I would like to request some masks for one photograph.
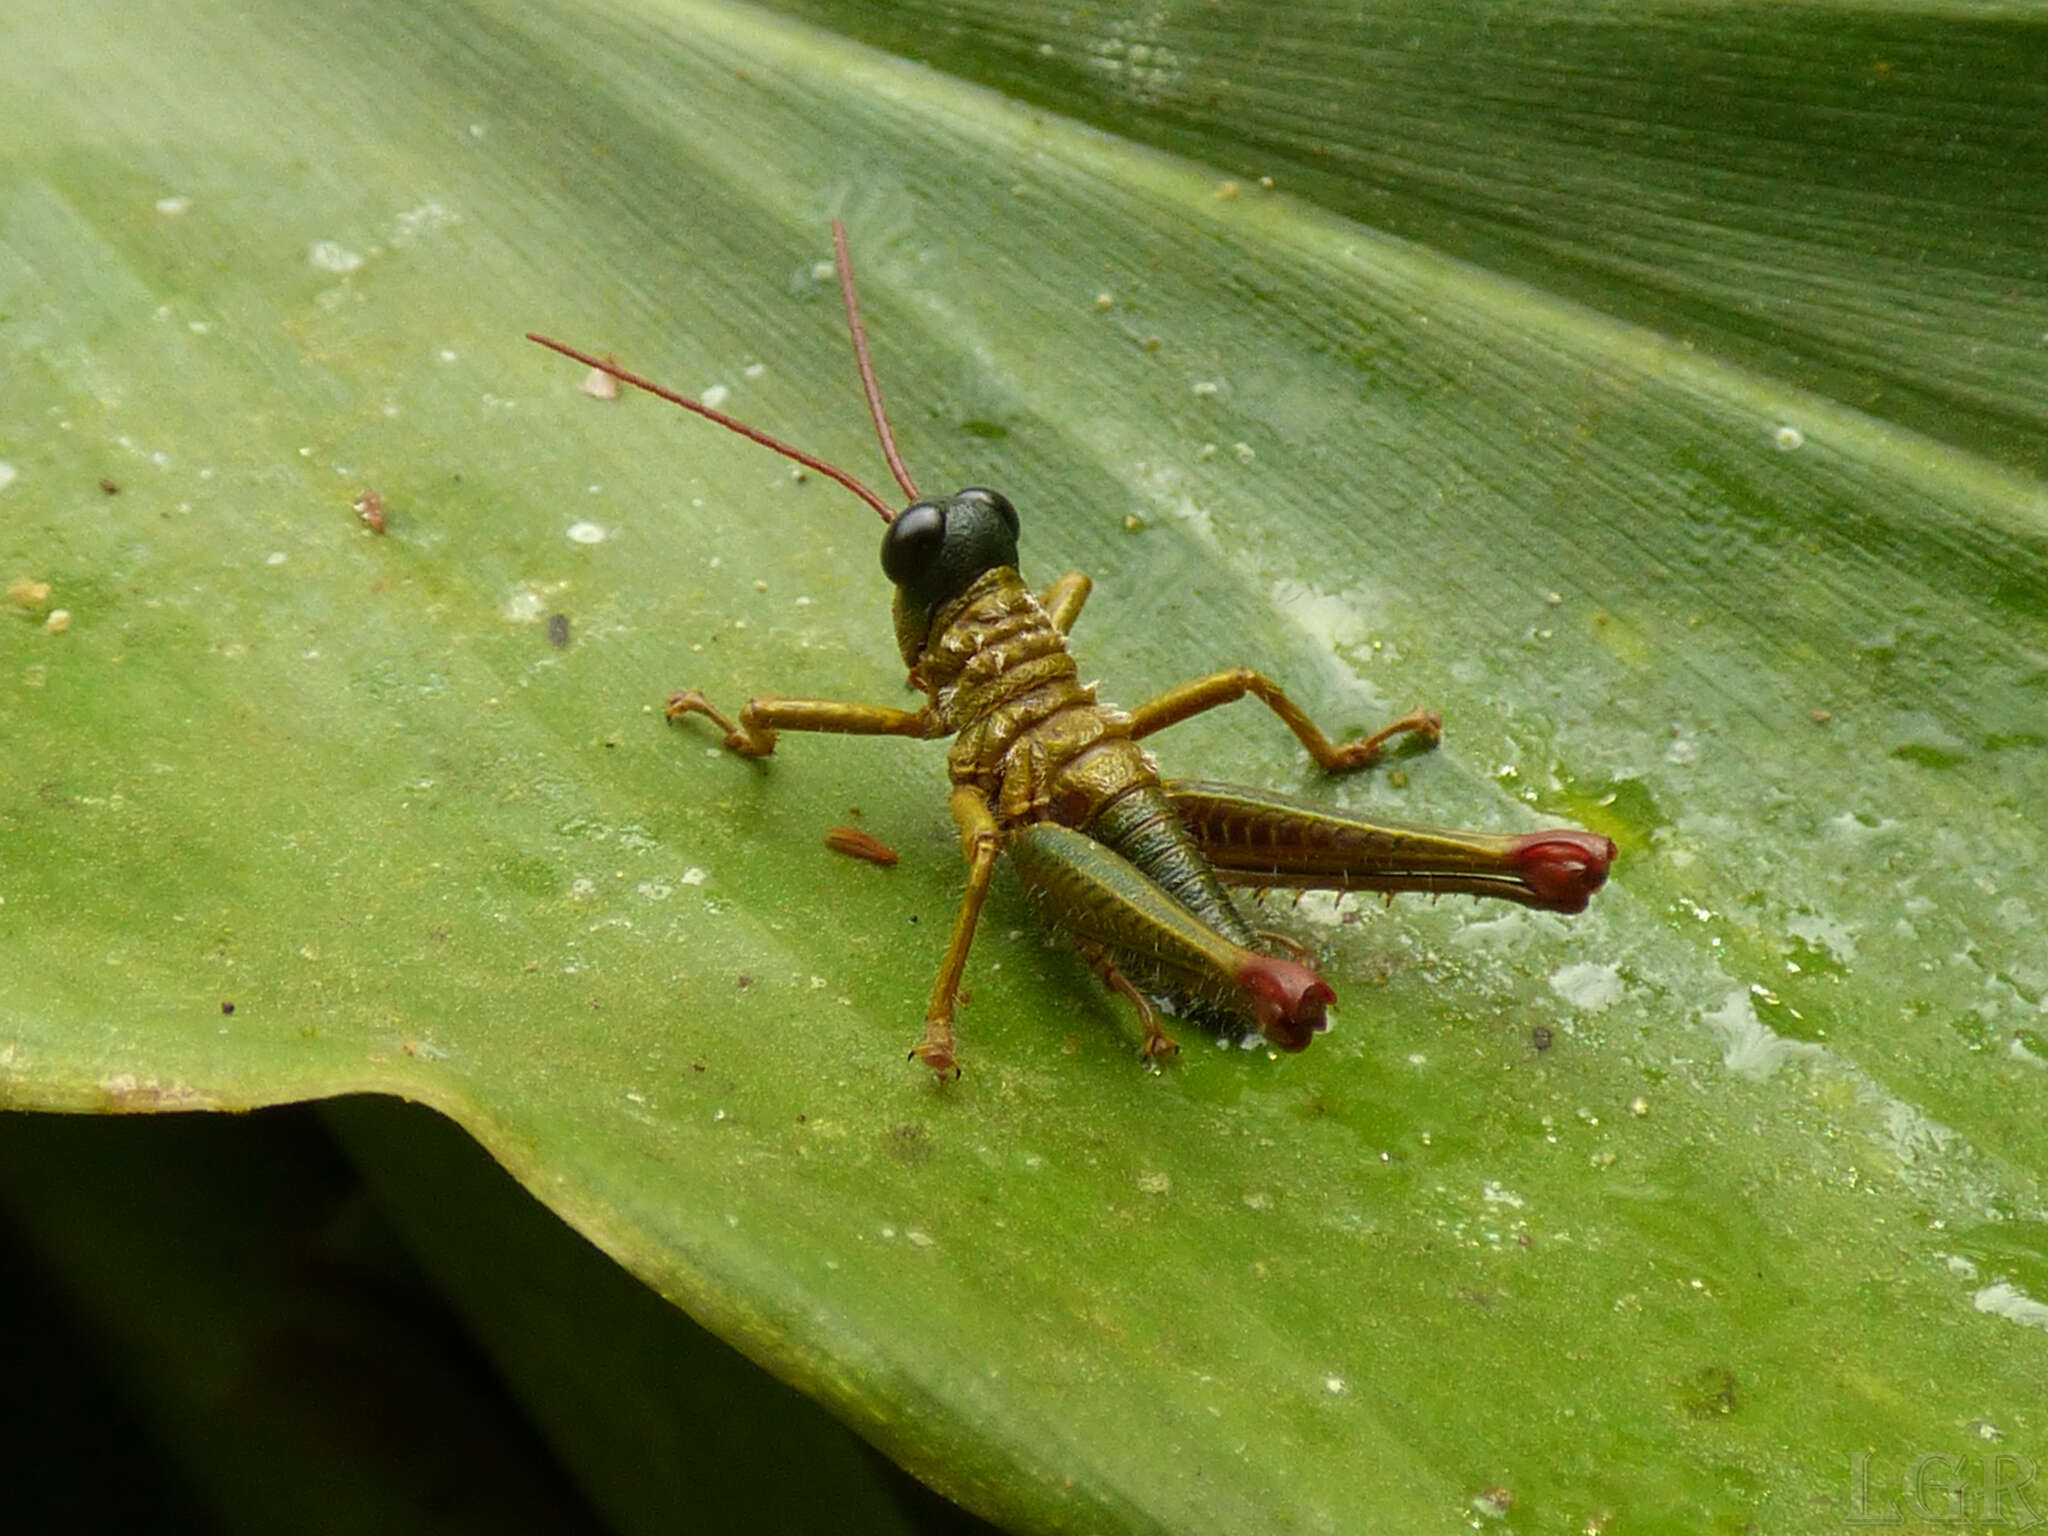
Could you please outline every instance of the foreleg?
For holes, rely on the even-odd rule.
[[[790,699],[770,696],[751,698],[741,710],[737,724],[714,707],[695,689],[672,695],[665,707],[666,718],[672,723],[691,713],[704,715],[725,732],[724,745],[738,754],[759,758],[773,753],[779,730],[866,735],[887,735],[931,739],[944,733],[928,710],[909,711],[883,706],[838,701]]]

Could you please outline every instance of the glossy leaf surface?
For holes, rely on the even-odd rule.
[[[2048,722],[2048,514],[2008,425],[2038,411],[2041,351],[1998,351],[1974,407],[1909,348],[1856,365],[1918,389],[1910,412],[1779,364],[1800,341],[1713,342],[1836,246],[1830,205],[1791,189],[1698,347],[1625,323],[1661,315],[1658,284],[1618,259],[1542,289],[1540,264],[1462,262],[1370,227],[1371,199],[1203,168],[1048,115],[1103,116],[1072,61],[1140,44],[1099,7],[1058,38],[957,42],[1002,82],[1053,46],[1033,109],[760,12],[692,3],[232,8],[188,0],[135,27],[31,5],[1,51],[0,698],[10,749],[0,793],[0,1095],[21,1108],[225,1109],[372,1089],[444,1109],[551,1206],[659,1290],[953,1496],[1020,1529],[1453,1530],[1504,1511],[1505,1528],[1825,1529],[1896,1502],[1919,1456],[1952,1456],[1981,1490],[1999,1455],[2042,1456],[2039,1384],[2048,1365],[2048,972],[2040,960]],[[1342,1022],[1301,1058],[1192,1047],[1163,1075],[1136,1068],[1132,1024],[1000,885],[970,969],[963,1080],[942,1089],[906,1062],[959,887],[938,748],[800,737],[756,765],[660,718],[671,688],[903,701],[872,514],[830,485],[650,400],[597,401],[521,331],[566,335],[879,480],[828,265],[830,216],[849,221],[882,376],[922,483],[1000,485],[1022,509],[1028,575],[1097,578],[1075,648],[1123,702],[1225,664],[1272,671],[1335,733],[1428,701],[1447,715],[1446,745],[1373,778],[1324,783],[1263,711],[1241,704],[1158,739],[1168,771],[1311,791],[1415,821],[1596,827],[1623,845],[1614,883],[1577,921],[1455,903],[1301,908],[1272,918],[1324,946]],[[1206,51],[1272,70],[1262,16],[1349,41],[1347,10],[1246,8]],[[1807,87],[1697,16],[1672,21],[1748,90],[1793,106]],[[1858,294],[1874,336],[1934,305],[1984,313],[1934,268]],[[1716,238],[1716,179],[1771,133],[1769,113],[1695,143],[1703,242]],[[1226,91],[1177,99],[1210,144],[1253,150],[1271,134]],[[1508,178],[1549,119],[1495,103],[1471,151]],[[903,853],[889,871],[826,852],[824,834],[852,821]],[[2039,206],[1962,183],[1994,246]],[[2008,143],[2040,130],[2017,86],[1981,107]],[[2039,336],[2038,274],[2013,273],[2010,337]],[[1929,69],[1948,56],[1933,11],[1893,13]],[[1145,49],[1223,22],[1165,7]],[[1426,107],[1446,134],[1466,91]]]

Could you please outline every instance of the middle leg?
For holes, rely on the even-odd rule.
[[[1276,683],[1252,669],[1236,668],[1182,684],[1131,712],[1131,734],[1137,739],[1186,720],[1192,716],[1253,694],[1276,714],[1326,772],[1343,772],[1366,766],[1377,760],[1391,739],[1414,733],[1433,745],[1441,736],[1441,717],[1434,711],[1418,708],[1371,735],[1335,745]]]
[[[927,1010],[923,1037],[909,1055],[923,1062],[942,1078],[957,1077],[960,1071],[954,1047],[953,1024],[960,982],[1001,846],[1001,833],[982,793],[968,785],[954,788],[949,805],[961,835],[963,852],[969,866],[967,887]]]

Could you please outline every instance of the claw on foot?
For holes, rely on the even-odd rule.
[[[684,690],[671,695],[664,706],[665,718],[672,723],[689,713],[703,713],[716,717],[716,713],[698,690]]]
[[[910,1050],[907,1059],[921,1061],[943,1081],[959,1079],[961,1070],[950,1040],[936,1040],[928,1037]]]
[[[723,746],[738,754],[753,757],[772,755],[776,741],[776,732],[772,730],[749,730],[735,723],[709,703],[700,691],[692,689],[676,693],[667,700],[663,710],[666,720],[673,724],[688,714],[702,714],[725,732]]]
[[[1180,1054],[1181,1048],[1179,1042],[1155,1026],[1148,1034],[1141,1048],[1141,1061],[1146,1067],[1156,1070],[1160,1068],[1167,1057]]]
[[[1346,771],[1370,764],[1378,760],[1389,742],[1402,735],[1415,735],[1432,747],[1442,738],[1442,719],[1438,711],[1418,707],[1370,736],[1338,749],[1329,771]]]

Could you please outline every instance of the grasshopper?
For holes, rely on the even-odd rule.
[[[1366,737],[1334,744],[1278,683],[1242,667],[1192,680],[1127,713],[1103,702],[1080,679],[1066,640],[1092,589],[1088,576],[1071,572],[1036,594],[1018,572],[1019,514],[1004,494],[979,486],[928,498],[912,483],[893,438],[864,333],[843,222],[832,224],[838,279],[861,382],[885,460],[909,502],[898,511],[847,471],[593,355],[536,334],[527,339],[720,425],[832,479],[865,501],[885,523],[880,565],[894,587],[894,628],[910,686],[927,696],[919,708],[757,695],[731,719],[693,688],[667,700],[666,719],[705,716],[738,755],[768,757],[785,730],[954,740],[947,757],[951,809],[967,868],[966,888],[912,1056],[945,1079],[959,1075],[954,1026],[964,969],[999,856],[1007,852],[1040,919],[1071,938],[1093,973],[1137,1012],[1148,1065],[1178,1051],[1154,1004],[1218,1028],[1256,1032],[1285,1052],[1301,1051],[1324,1028],[1335,994],[1300,943],[1253,928],[1227,888],[1453,893],[1498,897],[1545,910],[1578,913],[1604,882],[1617,850],[1607,837],[1572,829],[1509,834],[1463,832],[1370,819],[1283,795],[1212,782],[1164,780],[1140,742],[1171,725],[1248,696],[1267,704],[1326,773],[1349,772],[1379,761],[1389,741],[1408,735],[1434,745],[1442,727],[1435,712],[1417,709]]]

